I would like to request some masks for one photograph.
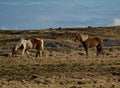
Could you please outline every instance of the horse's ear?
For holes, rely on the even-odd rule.
[[[86,41],[88,39],[88,35],[85,35],[81,34],[82,41]]]

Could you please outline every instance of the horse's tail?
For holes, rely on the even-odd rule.
[[[44,42],[41,38],[41,46],[43,52],[44,50]]]
[[[41,46],[40,44],[41,50],[41,55],[45,54],[44,53],[44,42],[41,38],[40,42],[41,40]]]

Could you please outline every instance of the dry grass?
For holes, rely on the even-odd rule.
[[[52,58],[45,58],[37,59],[27,58],[23,59],[19,58],[9,59],[0,59],[0,69],[1,67],[0,73],[1,79],[0,83],[2,87],[7,86],[19,86],[19,88],[22,86],[25,88],[27,86],[29,86],[29,88],[35,87],[36,88],[41,87],[39,86],[46,88],[50,87],[53,88],[69,87],[73,86],[85,88],[90,88],[90,84],[91,86],[91,88],[93,88],[94,85],[96,88],[102,86],[106,88],[109,88],[114,85],[116,87],[114,88],[119,88],[120,80],[120,59],[112,58],[101,58],[97,59],[89,58],[90,59],[82,58],[70,58],[66,59],[64,58],[58,59],[60,58],[54,58],[54,56],[50,57]]]
[[[67,29],[52,29],[46,30],[24,31],[7,31],[7,32],[0,30],[0,43],[1,41],[0,48],[0,88],[119,88],[120,84],[120,47],[118,46],[114,46],[104,47],[104,51],[105,55],[103,56],[96,57],[95,52],[96,54],[96,49],[90,49],[89,52],[89,57],[86,58],[85,53],[83,47],[78,48],[79,42],[74,42],[73,40],[76,32],[80,32],[88,34],[91,36],[100,36],[104,39],[120,40],[120,36],[116,34],[120,32],[119,27],[104,27],[102,28],[81,28],[71,29],[73,28]],[[8,57],[10,52],[10,50],[14,44],[15,44],[17,39],[21,37],[21,36],[25,38],[31,37],[39,37],[44,39],[45,41],[45,52],[44,56],[39,59],[35,59],[35,50],[31,50],[31,56],[29,59],[26,55],[23,59],[21,59],[21,55],[19,54],[15,57]]]

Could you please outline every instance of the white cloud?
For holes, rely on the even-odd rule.
[[[120,25],[120,18],[115,18],[117,19],[114,19],[113,25]]]

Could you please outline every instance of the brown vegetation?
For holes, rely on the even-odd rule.
[[[101,56],[97,57],[95,52],[97,50],[93,48],[88,50],[89,56],[87,59],[86,57],[84,49],[82,45],[78,48],[80,44],[80,42],[74,42],[75,33],[79,33],[78,32],[82,33],[87,34],[92,37],[98,36],[102,38],[103,40],[120,41],[120,37],[119,35],[120,31],[120,27],[118,26],[116,27],[102,27],[74,28],[61,28],[51,29],[53,28],[42,30],[28,30],[24,31],[16,30],[0,30],[0,88],[53,88],[119,88],[120,84],[120,46],[115,46],[110,44],[109,46],[104,46],[104,55],[102,58]],[[39,59],[35,59],[35,50],[30,50],[30,54],[31,56],[29,59],[26,55],[22,60],[21,55],[22,54],[16,54],[18,55],[14,58],[10,56],[11,52],[11,49],[17,41],[17,40],[22,37],[27,39],[33,37],[37,37],[41,38],[46,41],[45,42],[45,51],[44,56]]]

